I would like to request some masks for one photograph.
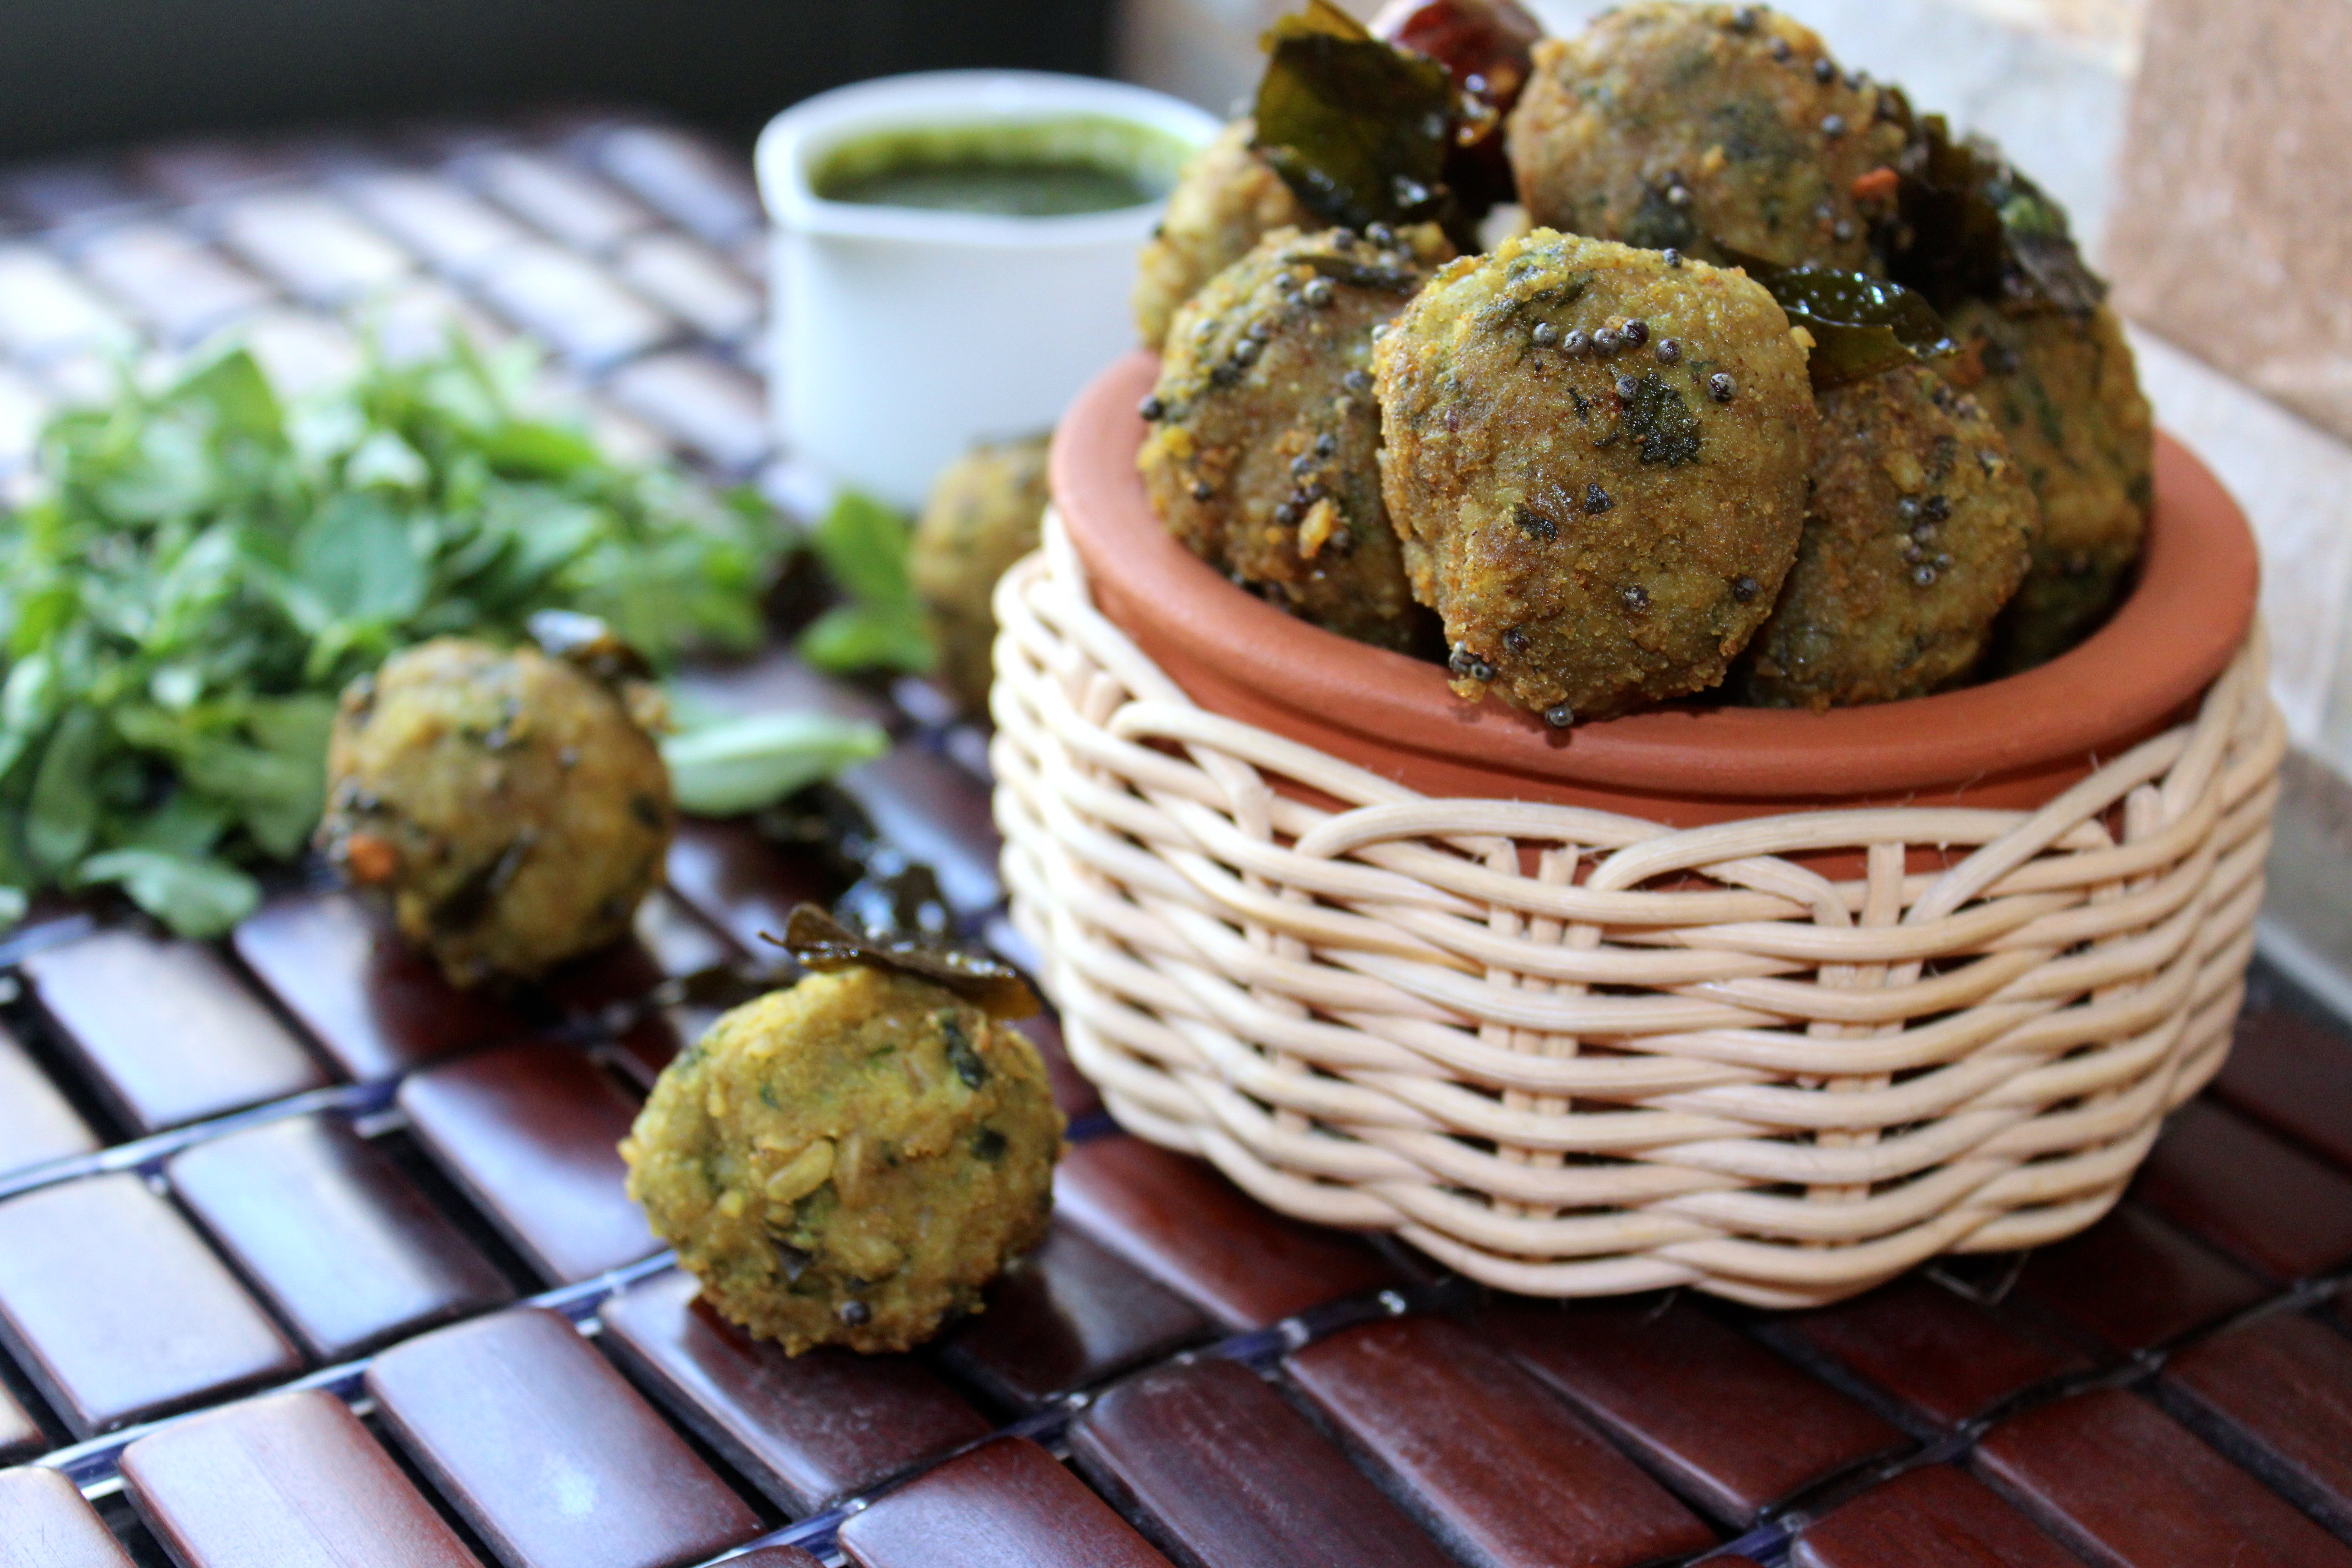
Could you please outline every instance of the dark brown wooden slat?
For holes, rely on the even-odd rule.
[[[1356,1237],[1300,1224],[1275,1214],[1239,1191],[1207,1163],[1163,1150],[1129,1135],[1089,1139],[1066,1152],[1055,1178],[1057,1212],[1069,1223],[1189,1299],[1230,1329],[1257,1329],[1328,1300],[1404,1283],[1398,1271]]]
[[[0,1324],[14,1356],[77,1437],[86,1437],[293,1375],[300,1370],[299,1355],[183,1217],[132,1173],[90,1177],[30,1193],[0,1205]]]
[[[1575,1309],[1547,1305],[1505,1305],[1481,1314],[1476,1327],[1601,1424],[1679,1492],[1726,1522],[1744,1526],[1771,1504],[1849,1467],[1904,1447],[1904,1436],[1865,1408],[1684,1300],[1665,1311],[1640,1301]]]
[[[2301,1313],[2279,1313],[2232,1328],[2178,1353],[2164,1368],[2164,1391],[2216,1446],[2292,1494],[2341,1534],[2352,1535],[2352,1340]]]
[[[372,1364],[365,1384],[403,1447],[509,1568],[672,1568],[699,1560],[759,1533],[758,1518],[562,1317],[541,1309],[520,1309],[432,1332],[380,1354]]]
[[[1981,1414],[1996,1402],[2037,1382],[2089,1366],[2083,1357],[2047,1342],[1925,1279],[1912,1276],[1851,1301],[1784,1319],[1789,1332],[1888,1391],[1899,1400],[1938,1424],[1954,1425]]]
[[[727,1568],[823,1568],[819,1559],[796,1547],[778,1545],[763,1548],[727,1560]]]
[[[2019,1297],[2050,1310],[2118,1352],[2151,1349],[2252,1305],[2269,1293],[2260,1279],[2128,1200],[2084,1233],[2031,1256],[2018,1279]]]
[[[702,1037],[722,1014],[720,1009],[688,1005],[656,1010],[639,1019],[614,1040],[612,1049],[614,1065],[649,1094],[660,1074],[683,1049]]]
[[[478,1568],[478,1561],[341,1401],[321,1391],[267,1396],[193,1417],[133,1443],[122,1455],[121,1471],[131,1498],[148,1527],[184,1568]]]
[[[89,1152],[100,1146],[96,1137],[12,1035],[0,1026],[0,1176],[47,1162]]]
[[[1181,1568],[1448,1568],[1451,1559],[1263,1380],[1233,1361],[1207,1358],[1146,1371],[1107,1392],[1072,1427],[1071,1451],[1090,1479]]]
[[[2352,1036],[2298,1014],[2274,1008],[2244,1013],[2237,1022],[2231,1052],[2210,1089],[2213,1096],[2243,1113],[2306,1143],[2341,1168],[2352,1168]]]
[[[740,661],[700,661],[678,673],[675,683],[688,702],[739,716],[780,711],[816,711],[845,719],[867,721],[887,729],[899,721],[890,703],[855,684],[824,674],[800,658],[788,641],[779,641]]]
[[[513,1289],[452,1220],[436,1209],[389,1158],[338,1120],[309,1116],[284,1120],[198,1144],[166,1163],[166,1177],[181,1202],[266,1299],[315,1361],[338,1363],[436,1324],[497,1307],[513,1299]]]
[[[763,933],[782,937],[793,908],[806,900],[829,905],[840,888],[811,852],[786,853],[765,841],[748,822],[681,817],[666,863],[669,889],[696,912],[719,929],[758,961],[770,963],[782,956],[781,950],[763,940]]]
[[[0,1568],[132,1568],[132,1562],[74,1485],[56,1470],[29,1468],[0,1471]]]
[[[2024,1414],[1997,1427],[1977,1449],[1976,1467],[2047,1529],[2093,1563],[2132,1568],[2352,1568],[2352,1551],[2151,1405],[2121,1390],[2103,1390],[2075,1396]]]
[[[6,1386],[0,1384],[0,1466],[14,1464],[35,1456],[48,1446],[43,1429],[33,1415]]]
[[[22,965],[38,1000],[110,1106],[136,1131],[146,1134],[322,1086],[328,1079],[317,1062],[208,945],[161,939],[120,927],[34,953]]]
[[[1478,1568],[1622,1568],[1699,1551],[1715,1536],[1696,1517],[1581,1423],[1533,1376],[1451,1320],[1410,1316],[1351,1329],[1290,1355],[1286,1373],[1389,1491],[1461,1561]]]
[[[2135,1196],[2186,1229],[2278,1280],[2297,1279],[2330,1271],[2352,1260],[2352,1173],[2341,1172],[2210,1100],[2196,1100],[2182,1108],[2154,1148],[2135,1184]]]
[[[1167,1568],[1167,1560],[1040,1447],[1024,1438],[1004,1436],[929,1471],[848,1520],[840,1531],[840,1542],[851,1562],[862,1568]]]
[[[990,1424],[920,1363],[906,1356],[873,1357],[826,1348],[790,1358],[777,1345],[752,1341],[697,1301],[693,1277],[677,1272],[640,1283],[606,1302],[601,1310],[608,1350],[667,1407],[792,1517],[805,1515],[990,1432]]]
[[[1162,1358],[1213,1333],[1211,1322],[1190,1303],[1068,1225],[1055,1225],[1044,1246],[989,1289],[986,1310],[952,1329],[940,1342],[943,1363],[1009,1408],[1031,1410],[1058,1394],[1092,1385],[1130,1367]]]
[[[482,991],[460,991],[449,984],[431,957],[404,942],[387,921],[346,891],[293,893],[272,900],[237,927],[232,941],[239,958],[314,1037],[346,1075],[357,1081],[379,1080],[459,1051],[523,1035],[529,1026],[520,1014]]]
[[[740,957],[740,949],[691,912],[680,900],[658,889],[640,902],[629,938],[564,964],[545,978],[544,991],[564,1012],[573,1016],[593,1015],[612,1005],[636,1002],[673,977],[693,973]]]
[[[633,1122],[637,1108],[577,1048],[551,1042],[529,1042],[425,1070],[402,1084],[397,1101],[409,1114],[415,1137],[530,1264],[551,1283],[574,1283],[652,1255],[660,1246],[625,1190],[626,1171],[616,1147]]]
[[[1947,1465],[1930,1465],[1908,1472],[1877,1487],[1805,1528],[1790,1553],[1792,1568],[2078,1568],[2078,1562],[1980,1482]]]

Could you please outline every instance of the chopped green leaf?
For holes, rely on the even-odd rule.
[[[400,621],[416,613],[431,587],[428,565],[421,560],[404,521],[385,500],[365,492],[349,491],[330,497],[302,529],[294,542],[294,568],[299,582],[333,619],[366,621]]]
[[[844,489],[809,537],[809,543],[845,601],[832,607],[802,633],[797,647],[803,657],[820,668],[840,674],[872,668],[923,674],[932,669],[938,656],[909,576],[908,555],[910,531],[907,521],[891,508],[857,491]]]
[[[795,646],[803,657],[818,668],[837,674],[878,668],[924,675],[935,668],[939,652],[919,613],[910,608],[845,604],[833,606],[803,631]]]
[[[1458,93],[1444,65],[1380,40],[1327,0],[1310,0],[1307,11],[1280,18],[1265,38],[1270,58],[1255,97],[1255,146],[1304,205],[1329,223],[1363,229],[1375,222],[1414,222],[1444,216],[1445,161],[1453,142]]]
[[[64,712],[42,750],[25,819],[25,844],[36,867],[54,873],[72,864],[88,847],[98,826],[101,804],[95,788],[95,775],[101,753],[103,721],[95,710],[80,706]]]
[[[911,605],[914,594],[906,559],[910,531],[906,519],[889,506],[854,489],[844,489],[808,540],[836,586],[857,602],[879,605]]]
[[[140,907],[183,935],[207,939],[224,934],[257,907],[260,890],[251,877],[226,863],[214,858],[184,857],[156,849],[123,848],[93,856],[81,864],[76,880],[81,886],[117,882]]]
[[[783,712],[734,719],[666,738],[660,745],[679,808],[689,813],[718,817],[756,811],[848,766],[880,756],[887,750],[887,736],[875,724],[813,712]]]

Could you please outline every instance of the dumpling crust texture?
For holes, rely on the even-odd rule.
[[[2105,304],[2084,317],[2052,310],[2014,317],[1991,305],[1968,300],[1948,314],[1948,327],[1963,352],[1938,363],[1947,378],[1973,395],[2001,430],[2038,500],[2042,522],[2031,569],[2002,620],[1991,661],[1998,675],[2032,668],[2070,648],[2105,618],[2137,560],[2153,501],[2153,420],[2120,320]]]
[[[630,1167],[629,1192],[722,1317],[795,1354],[822,1343],[864,1352],[902,1352],[930,1338],[951,1314],[980,1310],[983,1287],[1045,1238],[1064,1125],[1036,1048],[1016,1030],[934,984],[862,965],[809,978],[730,1012],[664,1072],[621,1151]]]
[[[1849,706],[1926,695],[1965,679],[1986,649],[1996,617],[2025,575],[2040,518],[2033,496],[1999,430],[1972,399],[1955,391],[1929,369],[1913,364],[1819,394],[1820,427],[1807,520],[1795,564],[1768,622],[1750,643],[1733,679],[1744,700],[1766,706]]]
[[[403,935],[431,951],[454,983],[471,985],[497,975],[527,978],[621,937],[662,870],[674,819],[669,775],[652,737],[639,725],[634,697],[530,647],[506,649],[446,637],[404,650],[343,694],[329,745],[329,804],[319,842],[356,879],[385,888]],[[363,850],[391,859],[381,868]]]
[[[1692,5],[1675,0],[1642,0],[1603,15],[1579,37],[1538,44],[1532,78],[1508,127],[1507,147],[1522,200],[1536,224],[1717,260],[1738,259],[1723,247],[1779,265],[1811,264],[1877,273],[1871,228],[1894,216],[1892,175],[1867,177],[1895,163],[1906,138],[1882,88],[1840,70],[1812,30],[1759,6]]]
[[[1213,277],[1249,252],[1265,234],[1281,227],[1315,227],[1315,220],[1275,170],[1252,147],[1255,122],[1245,117],[1232,122],[1186,164],[1171,194],[1162,223],[1140,253],[1132,302],[1139,337],[1145,347],[1160,348],[1175,311]]]
[[[1768,613],[1797,552],[1816,416],[1802,349],[1778,303],[1742,272],[1541,229],[1441,270],[1376,346],[1383,489],[1416,596],[1443,616],[1457,693],[1473,700],[1488,692],[1553,722],[1601,718],[1714,687]]]
[[[1337,230],[1310,236],[1280,229],[1216,278],[1177,313],[1154,394],[1158,418],[1137,458],[1155,513],[1194,554],[1292,615],[1348,637],[1401,652],[1434,639],[1407,583],[1397,535],[1385,515],[1377,456],[1381,426],[1371,386],[1372,336],[1424,282],[1429,264],[1452,253],[1434,226],[1424,226],[1379,242]]]
[[[1046,470],[1048,437],[1037,437],[976,447],[946,468],[935,483],[914,532],[908,556],[908,572],[940,651],[936,678],[969,713],[987,709],[996,625],[992,605],[994,586],[1006,570],[1037,546],[1049,498]]]

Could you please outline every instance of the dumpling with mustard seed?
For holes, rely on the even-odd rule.
[[[1768,614],[1797,552],[1816,416],[1802,348],[1779,303],[1744,274],[1623,245],[1540,229],[1441,268],[1376,346],[1383,491],[1416,596],[1443,616],[1456,692],[1471,700],[1490,693],[1559,727],[1714,687]]]
[[[1381,428],[1370,375],[1373,331],[1398,313],[1450,247],[1431,225],[1399,233],[1377,226],[1366,233],[1276,231],[1178,310],[1156,386],[1143,409],[1152,426],[1137,459],[1154,509],[1169,531],[1197,555],[1295,616],[1357,640],[1403,652],[1434,641],[1431,619],[1416,606],[1383,502],[1376,455]]]
[[[1579,37],[1538,44],[1532,77],[1508,127],[1507,146],[1520,196],[1535,224],[1720,262],[1751,257],[1780,265],[1811,264],[1877,273],[1872,231],[1895,216],[1896,164],[1907,140],[1906,117],[1889,90],[1842,71],[1812,30],[1759,5],[1685,5],[1677,0],[1639,0],[1604,14]]]
[[[1274,168],[1252,147],[1255,121],[1246,117],[1234,121],[1185,164],[1171,195],[1163,219],[1140,253],[1132,306],[1144,346],[1160,348],[1175,311],[1213,277],[1249,252],[1265,235],[1277,228],[1314,226],[1314,219]]]
[[[2024,578],[2040,523],[2035,499],[2000,430],[1971,399],[1921,365],[1908,364],[1816,395],[1821,420],[1805,524],[1794,565],[1769,619],[1748,645],[1730,682],[1742,701],[1822,709],[1919,697],[1957,684],[1973,670],[1991,637],[1995,620]]]
[[[950,1316],[979,1308],[985,1285],[1045,1238],[1064,1125],[1035,1047],[1010,1024],[919,975],[861,964],[812,976],[724,1015],[700,1041],[666,1068],[623,1147],[630,1192],[719,1315],[793,1354],[824,1343],[873,1352],[904,1351],[930,1338]]]
[[[1981,300],[1964,300],[1948,314],[1948,325],[1962,352],[1938,363],[1954,385],[1971,392],[2000,429],[2038,500],[2042,521],[2030,572],[2003,616],[1990,662],[1996,673],[2011,673],[2041,664],[2072,647],[2105,618],[2137,561],[2153,501],[2154,424],[2119,318],[2104,303],[2084,312],[2048,310],[2016,315]]]

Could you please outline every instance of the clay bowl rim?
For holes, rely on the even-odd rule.
[[[1157,379],[1158,355],[1139,349],[1112,363],[1076,397],[1055,434],[1050,458],[1051,493],[1107,615],[1140,643],[1171,640],[1210,678],[1252,692],[1309,731],[1343,731],[1382,751],[1418,752],[1516,774],[1608,788],[1664,790],[1686,797],[1817,801],[1829,796],[1893,796],[2116,752],[2184,715],[2235,656],[2253,625],[2260,559],[2244,515],[2209,469],[2168,433],[2158,434],[2155,506],[2137,583],[2103,628],[2056,660],[2020,675],[1932,696],[1821,713],[1688,702],[1557,731],[1492,699],[1473,706],[1454,696],[1439,666],[1353,642],[1290,616],[1229,582],[1169,536],[1152,513],[1133,458],[1147,429],[1136,408]],[[1121,615],[1139,610],[1147,625],[1126,625]]]

